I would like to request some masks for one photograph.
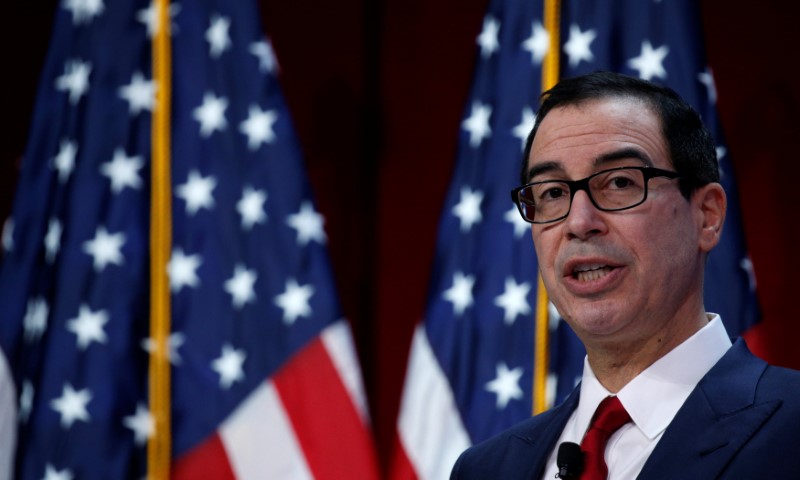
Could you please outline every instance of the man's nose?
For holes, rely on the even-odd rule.
[[[580,190],[574,194],[568,216],[564,219],[567,237],[584,240],[596,235],[604,234],[607,230],[604,213],[594,205],[589,196],[588,191]]]

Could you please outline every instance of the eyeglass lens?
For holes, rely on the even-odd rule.
[[[586,191],[595,206],[599,209],[609,211],[630,208],[642,202],[645,198],[647,184],[644,172],[639,169],[618,169],[598,173],[583,180],[573,181],[546,181],[534,183],[520,190],[519,195],[521,211],[528,221],[544,222],[552,221],[566,216],[570,210],[572,199],[577,191],[582,190]]]

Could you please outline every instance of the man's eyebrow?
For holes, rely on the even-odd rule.
[[[526,177],[526,182],[530,182],[535,176],[554,171],[559,171],[563,172],[564,170],[562,166],[559,162],[551,161],[553,162],[546,162],[540,163],[531,167],[528,171]]]
[[[621,160],[634,159],[639,161],[646,166],[650,167],[654,166],[654,162],[650,158],[644,151],[636,148],[629,147],[605,153],[595,158],[593,163],[594,167],[600,167],[606,164]],[[536,164],[529,169],[524,183],[530,183],[535,176],[553,172],[565,172],[564,168],[560,161],[549,161]]]
[[[651,167],[655,164],[646,153],[639,149],[629,147],[603,154],[597,157],[594,162],[594,166],[601,166],[605,164],[619,160],[632,159],[636,159],[642,162],[646,166]]]

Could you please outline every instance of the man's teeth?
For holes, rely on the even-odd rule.
[[[604,276],[610,272],[613,268],[606,266],[594,266],[590,267],[580,267],[574,271],[574,276],[577,280],[585,282],[593,281],[598,279]]]

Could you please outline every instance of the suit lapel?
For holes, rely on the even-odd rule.
[[[750,354],[740,338],[734,345],[701,381],[678,412],[641,471],[639,478],[649,479],[700,478],[716,478],[731,459],[756,431],[775,411],[780,405],[780,400],[754,404],[757,383],[766,367],[766,363]]]
[[[523,478],[531,478],[540,479],[550,454],[566,423],[578,404],[580,388],[580,383],[562,403],[548,412],[548,419],[536,428],[520,432],[514,435],[508,445],[507,459],[518,459],[524,463]]]

